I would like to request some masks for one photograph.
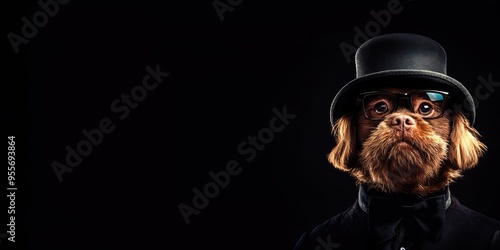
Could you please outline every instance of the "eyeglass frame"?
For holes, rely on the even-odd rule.
[[[366,119],[377,121],[384,120],[386,116],[393,113],[398,107],[399,101],[401,97],[406,98],[411,108],[412,113],[419,114],[415,112],[411,97],[414,93],[425,92],[433,92],[438,93],[443,95],[442,110],[439,116],[433,117],[421,117],[427,120],[441,118],[444,114],[444,108],[446,107],[447,101],[450,97],[449,92],[436,90],[417,90],[412,92],[402,93],[395,93],[387,91],[372,91],[364,92],[359,94],[357,100],[358,104],[357,105],[361,104],[362,106],[364,115]],[[392,110],[382,117],[378,118],[370,118],[366,112],[364,100],[366,95],[375,94],[378,93],[395,95],[396,99],[394,103]]]

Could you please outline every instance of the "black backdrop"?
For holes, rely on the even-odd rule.
[[[140,249],[291,249],[301,233],[345,209],[354,202],[356,191],[353,179],[329,165],[325,156],[333,146],[328,115],[330,102],[340,87],[355,76],[354,63],[347,60],[339,46],[342,42],[354,46],[354,39],[395,32],[412,32],[432,37],[444,46],[448,54],[448,74],[462,82],[472,93],[481,84],[480,77],[500,82],[498,37],[500,8],[495,1],[449,1],[438,4],[421,0],[354,1],[338,3],[331,1],[269,1],[247,0],[138,2],[60,1],[58,11],[52,6],[52,16],[40,14],[43,9],[36,1],[23,2],[10,0],[2,3],[4,76],[2,96],[5,116],[4,136],[15,134],[17,145],[16,244],[9,242],[0,230],[1,249],[14,246],[20,249],[117,249],[125,247]],[[500,220],[500,167],[496,164],[500,159],[499,131],[496,119],[499,109],[500,91],[494,85],[489,96],[478,101],[476,126],[489,150],[478,166],[450,188],[464,205]],[[91,148],[80,147],[87,155],[59,181],[52,167],[55,161],[66,165],[67,147],[74,149],[86,138],[82,132],[98,128],[103,119],[115,128]],[[120,106],[121,95],[133,92],[141,101],[125,115],[124,111],[114,112],[110,105],[117,99]],[[141,97],[141,86],[148,67],[161,71],[162,82]],[[38,17],[38,32],[27,30],[29,42],[11,45],[12,33],[23,36],[24,17],[31,21]],[[192,208],[187,225],[179,206]],[[224,179],[222,171],[235,162],[230,179]],[[288,118],[285,125],[277,114],[286,111]],[[209,198],[200,198],[196,190],[203,192],[206,186]],[[265,141],[251,147],[251,137]],[[220,176],[218,190],[213,179],[214,174]],[[7,224],[7,200],[2,211]],[[355,27],[363,31],[363,36],[356,35]],[[222,13],[222,21],[213,3]],[[379,21],[371,13],[382,15]]]

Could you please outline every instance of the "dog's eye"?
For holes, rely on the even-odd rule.
[[[384,102],[379,102],[374,105],[374,109],[375,113],[379,114],[383,114],[387,112],[388,112],[388,105]]]
[[[418,110],[421,115],[429,115],[433,113],[433,109],[431,104],[427,103],[423,103],[419,106]]]

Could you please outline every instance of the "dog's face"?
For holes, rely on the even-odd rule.
[[[457,178],[461,176],[461,172],[465,169],[473,167],[486,149],[485,145],[478,140],[479,134],[462,114],[447,107],[444,97],[438,94],[427,94],[419,92],[408,97],[400,94],[412,93],[418,90],[386,88],[377,93],[373,93],[358,100],[357,112],[342,116],[333,127],[333,133],[337,143],[327,158],[335,167],[349,172],[361,183],[385,192],[424,195],[440,190]],[[432,96],[438,95],[439,99]]]

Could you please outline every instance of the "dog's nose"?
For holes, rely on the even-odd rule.
[[[391,122],[391,126],[400,129],[410,129],[416,127],[416,123],[414,119],[411,116],[402,114],[394,117],[393,118]]]

